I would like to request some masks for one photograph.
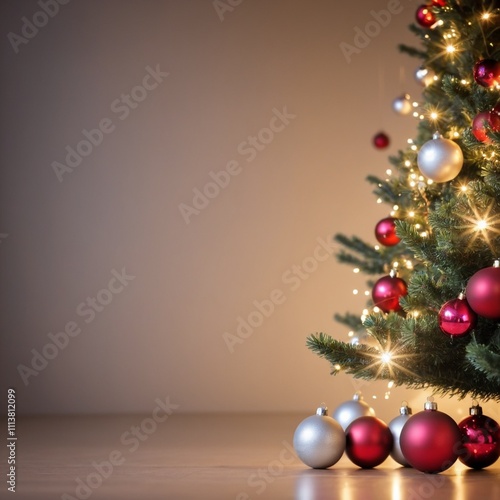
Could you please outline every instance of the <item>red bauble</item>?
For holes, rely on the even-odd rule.
[[[457,460],[460,449],[461,435],[459,428],[453,419],[446,414],[438,411],[435,403],[427,402],[424,410],[414,415],[405,423],[400,436],[400,445],[404,456],[412,467],[422,472],[433,473],[441,472],[449,468]]]
[[[465,299],[461,295],[461,297],[446,302],[440,309],[438,316],[439,327],[444,333],[454,337],[460,337],[466,335],[476,326],[477,320],[477,316],[471,308]]]
[[[396,219],[392,217],[388,217],[383,219],[378,222],[375,228],[375,235],[377,240],[382,244],[386,246],[394,246],[400,242],[400,238],[396,234],[396,227],[395,223]]]
[[[499,106],[498,104],[490,111],[484,111],[477,114],[473,120],[472,125],[472,132],[478,141],[489,144],[492,142],[487,133],[487,127],[489,127],[492,131],[496,132],[500,132],[500,121]]]
[[[500,319],[500,261],[495,261],[495,266],[482,269],[477,272],[470,278],[466,288],[466,294],[467,300],[472,310],[479,315],[489,319]]]
[[[356,465],[363,468],[372,468],[377,466],[383,462],[389,455],[393,446],[393,437],[389,428],[383,421],[376,417],[372,416],[366,416],[355,419],[346,429],[346,453],[350,460]]]
[[[446,6],[446,1],[444,0],[432,0],[432,4],[435,6],[442,7]]]
[[[500,427],[496,421],[482,414],[482,408],[479,406],[472,406],[469,411],[470,416],[461,421],[458,425],[461,433],[463,446],[459,456],[459,460],[469,467],[476,469],[481,469],[491,465],[500,457]]]
[[[488,88],[500,83],[500,62],[492,59],[484,59],[477,62],[474,66],[473,71],[473,75],[476,82],[480,85]]]
[[[389,275],[381,278],[376,282],[372,291],[372,298],[375,306],[379,307],[383,311],[387,313],[393,311],[400,311],[401,307],[399,303],[399,298],[407,295],[408,290],[405,281],[398,277]]]
[[[417,8],[416,14],[416,20],[422,27],[429,28],[436,23],[436,18],[434,14],[430,9],[430,5],[422,5]]]
[[[379,132],[374,136],[373,141],[374,146],[378,149],[383,149],[387,147],[388,147],[390,141],[388,136],[383,132]]]

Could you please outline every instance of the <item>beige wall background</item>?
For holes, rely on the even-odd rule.
[[[349,376],[330,377],[328,364],[305,349],[306,335],[321,330],[347,340],[347,331],[332,320],[334,312],[361,311],[366,297],[352,295],[353,288],[365,291],[364,278],[317,250],[319,240],[330,242],[335,233],[355,234],[375,243],[372,229],[389,208],[377,205],[365,178],[368,173],[384,175],[388,154],[397,151],[415,133],[416,119],[393,113],[390,102],[406,91],[416,98],[421,90],[412,78],[418,62],[398,53],[396,44],[415,41],[407,29],[418,2],[387,0],[349,2],[282,0],[262,1],[72,0],[45,19],[38,1],[2,1],[0,8],[2,81],[0,85],[1,177],[1,386],[17,388],[20,413],[66,413],[151,412],[155,398],[170,398],[183,411],[311,411],[324,400],[332,409],[360,388],[382,418],[393,418],[403,398],[420,407],[428,394],[397,389],[384,401],[387,383],[355,384]],[[230,349],[226,339],[236,335],[240,317],[258,322],[257,305],[272,297],[280,304]],[[67,147],[76,149],[89,131],[101,126],[107,133],[92,135],[97,145],[80,144],[84,156],[78,166],[56,174],[53,162],[66,163]],[[340,44],[354,44],[357,28],[363,30],[370,21],[373,37],[347,62]],[[211,193],[205,207],[183,218],[179,206],[192,206],[197,189]],[[393,138],[390,152],[373,150],[370,137],[382,128]],[[389,7],[399,9],[376,35],[373,13]],[[32,368],[33,350],[53,359],[35,362],[38,369],[21,376],[19,365]],[[218,175],[225,188],[206,187],[214,174],[229,167],[234,175]],[[470,404],[444,401],[445,408],[462,415]],[[275,110],[293,115],[284,125],[274,120]],[[43,24],[35,34],[25,27],[26,20]],[[149,68],[169,74],[144,80]],[[125,287],[112,280],[114,271],[124,276]],[[53,350],[49,333],[65,347]]]

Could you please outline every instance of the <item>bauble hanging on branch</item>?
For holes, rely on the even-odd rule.
[[[435,76],[436,76],[435,72],[431,69],[429,69],[424,67],[420,67],[416,70],[415,75],[415,77],[416,81],[425,87],[426,87],[432,84],[436,80]]]
[[[493,142],[487,134],[488,128],[495,132],[500,132],[500,104],[498,104],[490,111],[484,111],[477,114],[473,120],[472,125],[472,132],[477,140],[486,144],[490,144]]]
[[[436,22],[436,18],[429,5],[420,5],[417,9],[415,16],[417,23],[421,26],[425,28],[431,28]]]
[[[393,269],[388,276],[385,276],[379,279],[375,284],[372,291],[372,298],[374,305],[386,313],[393,312],[397,312],[401,310],[399,299],[407,295],[408,291],[407,286],[404,280],[398,277],[396,272]]]
[[[376,149],[384,149],[388,147],[390,142],[388,135],[383,132],[378,132],[373,138],[373,143]]]
[[[490,267],[479,270],[469,279],[466,289],[466,294],[467,300],[470,306],[475,313],[486,318],[495,320],[500,319],[500,260],[495,260],[494,265]]]
[[[460,172],[462,168],[464,159],[461,148],[454,141],[444,138],[437,132],[433,135],[433,139],[426,142],[421,148],[417,157],[417,162],[420,172],[430,179],[438,183],[448,182],[456,177]]]
[[[383,219],[378,222],[375,228],[375,235],[378,242],[385,246],[392,246],[396,245],[401,241],[396,232],[396,227],[395,222],[397,219],[392,217],[388,217]]]
[[[409,94],[405,94],[393,100],[392,105],[393,110],[397,113],[402,115],[406,115],[410,113],[412,109],[412,105]]]
[[[442,332],[452,337],[461,337],[466,335],[473,330],[477,323],[477,316],[465,299],[464,295],[460,294],[458,298],[446,302],[441,308],[438,314],[438,320],[439,326]]]
[[[473,72],[474,80],[480,85],[484,87],[489,88],[494,86],[500,84],[500,62],[492,59],[484,59],[479,61],[474,65]]]

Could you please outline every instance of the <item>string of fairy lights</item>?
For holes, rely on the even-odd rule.
[[[399,181],[413,190],[415,201],[421,200],[412,207],[404,207],[394,204],[390,212],[391,217],[415,221],[414,226],[421,238],[428,238],[430,229],[426,223],[427,216],[422,207],[426,208],[425,190],[434,184],[433,179],[423,176],[416,163],[419,148],[412,138],[407,138],[408,151],[398,171]],[[481,238],[492,247],[490,240],[491,233],[500,234],[500,215],[490,215],[492,205],[482,212],[469,203],[475,216],[463,215],[464,223],[462,228],[465,233],[471,235],[472,243],[477,238]],[[427,120],[432,127],[439,130],[447,111],[435,106],[423,106],[416,100],[412,100],[408,93],[393,102],[393,109],[400,114],[409,115],[419,121]],[[366,333],[351,331],[347,333],[350,343],[354,345],[366,343],[380,352],[373,362],[380,365],[380,370],[387,369],[391,374],[393,366],[401,368],[397,363],[398,354],[390,349],[390,346],[382,346]],[[428,63],[442,57],[452,64],[461,53],[461,35],[455,27],[443,30],[442,41],[436,45],[441,49]],[[426,87],[437,84],[442,80],[431,68],[419,67],[415,73],[416,80]],[[467,21],[470,27],[475,22],[480,24],[496,22],[500,8],[479,13],[475,19]],[[404,255],[393,260],[391,264],[393,270],[403,269],[412,272],[416,263],[410,258]],[[426,24],[419,23],[431,30],[444,27],[443,19],[435,20],[431,11],[427,11],[423,13]],[[364,323],[370,314],[385,313],[376,305],[363,308],[360,321]],[[445,132],[451,140],[460,138],[464,131],[452,126]],[[467,87],[474,83],[473,79],[464,78],[453,78],[453,82]],[[495,150],[481,152],[483,158],[493,161],[498,161]],[[355,288],[351,292],[356,296],[370,297],[372,291]],[[385,183],[390,184],[394,179],[395,172],[389,167],[385,172]],[[459,183],[456,188],[460,194],[467,196],[470,187],[465,183]],[[389,399],[395,380],[389,380],[383,398]],[[498,93],[500,89],[500,79],[494,84],[486,88],[490,91]],[[417,318],[421,313],[417,310],[408,312],[407,316]],[[360,274],[360,267],[354,267],[353,274]],[[380,205],[385,201],[380,197],[375,201]],[[341,370],[341,365],[334,365],[333,370]],[[493,47],[493,43],[484,41],[487,47]],[[453,8],[447,5],[442,5],[443,9],[448,10]],[[424,38],[429,41],[431,36],[425,33]],[[377,244],[373,248],[378,251],[382,248]],[[373,394],[372,398],[377,400],[377,395]]]

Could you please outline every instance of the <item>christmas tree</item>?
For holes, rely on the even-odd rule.
[[[500,398],[500,268],[497,260],[500,255],[500,1],[434,0],[430,5],[419,6],[415,23],[409,27],[421,39],[421,49],[401,45],[400,50],[421,60],[416,76],[424,86],[421,103],[412,110],[419,118],[416,136],[405,150],[390,158],[391,166],[383,178],[368,176],[378,200],[388,205],[388,217],[375,225],[375,232],[379,245],[370,244],[355,236],[336,235],[335,239],[342,245],[337,259],[372,277],[367,282],[373,296],[363,314],[336,314],[336,320],[347,326],[362,342],[343,342],[323,333],[309,335],[306,346],[331,363],[333,375],[343,371],[357,378],[390,380],[410,388],[432,388],[436,394],[478,397],[484,400]]]

